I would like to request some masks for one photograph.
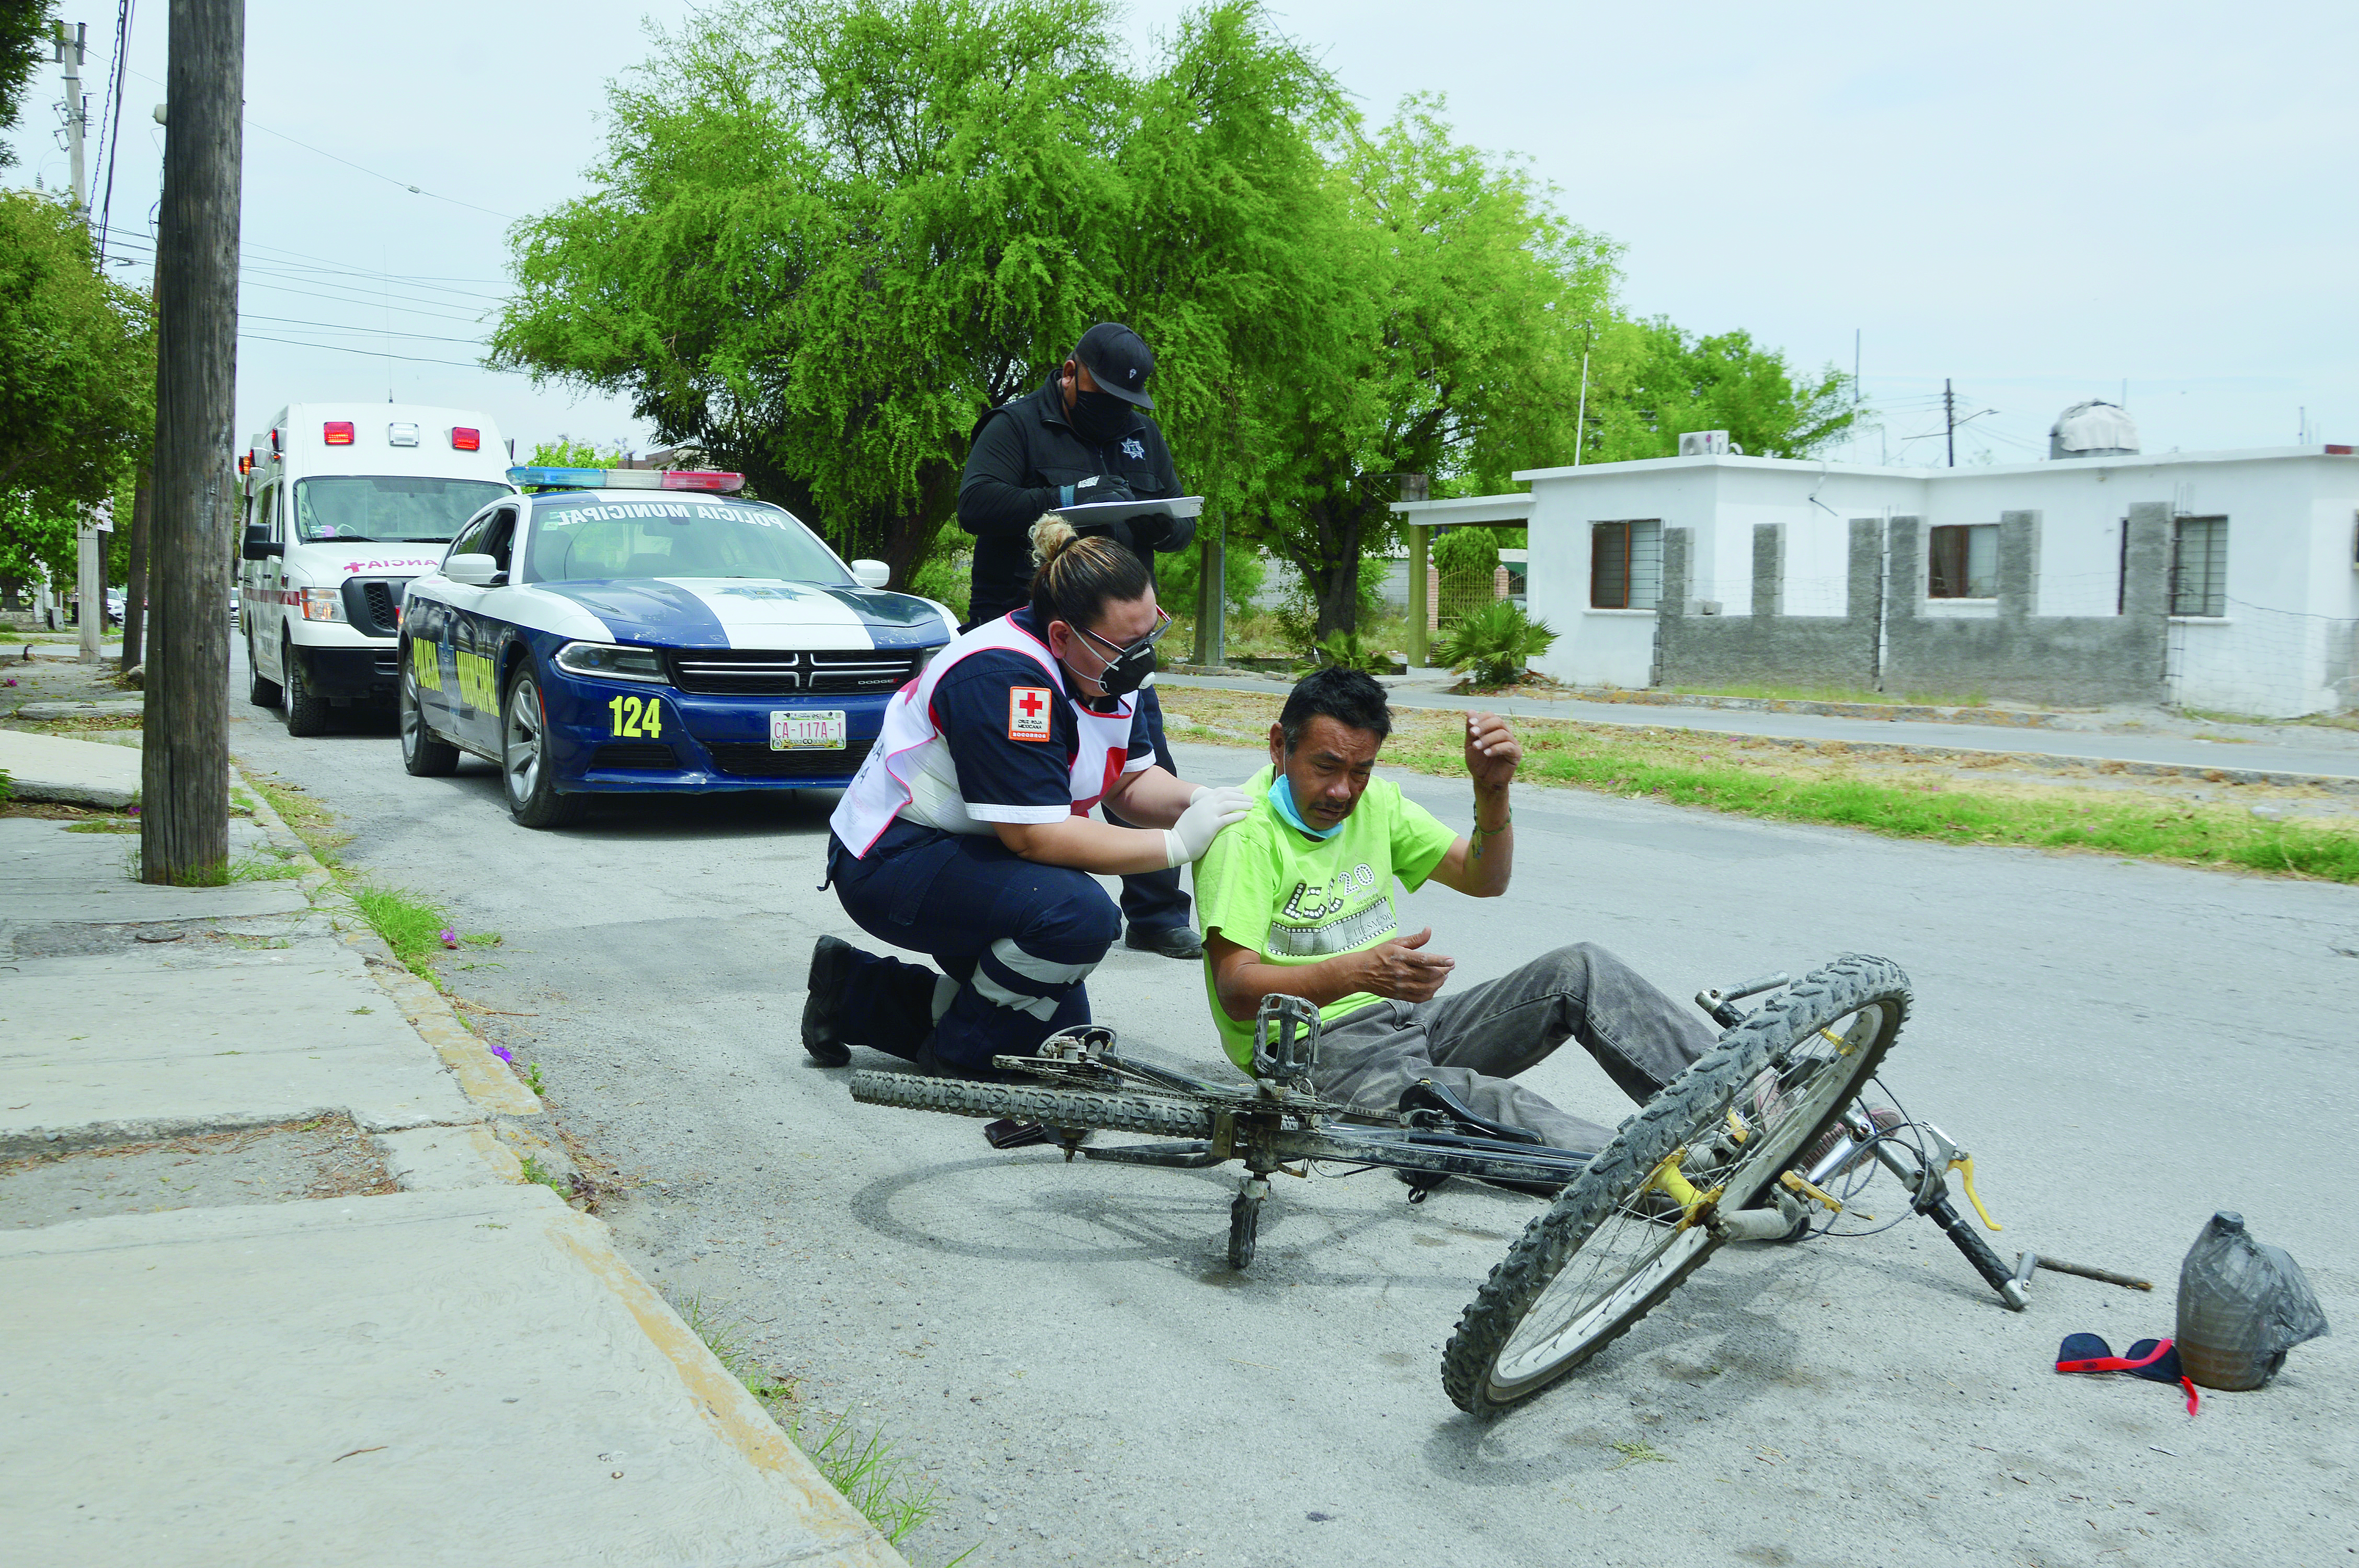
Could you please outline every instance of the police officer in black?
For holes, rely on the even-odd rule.
[[[1027,602],[1034,570],[1028,531],[1042,514],[1082,504],[1179,496],[1181,489],[1164,437],[1147,413],[1155,405],[1145,388],[1155,366],[1151,351],[1136,331],[1115,322],[1092,326],[1062,364],[1038,389],[990,410],[975,427],[959,494],[959,524],[975,538],[970,607],[970,625],[1002,616]],[[1201,943],[1189,924],[1190,903],[1177,869],[1124,877],[1123,908],[1126,946],[1185,960],[1201,957]],[[1192,536],[1192,521],[1148,518],[1081,531],[1107,532],[1151,562],[1154,551],[1177,549]],[[1177,776],[1153,687],[1141,690],[1142,711],[1157,761]]]

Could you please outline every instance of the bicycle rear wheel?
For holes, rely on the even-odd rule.
[[[1212,1137],[1213,1112],[1201,1105],[1140,1093],[1102,1093],[1016,1084],[1002,1084],[860,1070],[851,1075],[851,1095],[856,1101],[929,1110],[983,1119],[1006,1118],[1044,1123],[1052,1127],[1124,1131],[1201,1140]]]
[[[1444,1389],[1461,1410],[1491,1415],[1529,1398],[1594,1355],[1677,1288],[1719,1245],[1712,1216],[1742,1209],[1764,1192],[1851,1102],[1890,1049],[1911,999],[1907,976],[1886,959],[1847,954],[1768,1002],[1647,1103],[1545,1214],[1529,1224],[1462,1315],[1442,1358]],[[1675,1200],[1665,1190],[1682,1186],[1692,1197]]]

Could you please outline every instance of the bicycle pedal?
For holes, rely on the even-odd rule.
[[[1445,1173],[1433,1172],[1418,1172],[1396,1168],[1395,1173],[1397,1179],[1411,1189],[1408,1195],[1408,1200],[1411,1205],[1422,1204],[1433,1191],[1449,1179]]]

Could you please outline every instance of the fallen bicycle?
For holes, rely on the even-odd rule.
[[[1249,1267],[1272,1173],[1303,1173],[1309,1161],[1397,1170],[1421,1186],[1453,1175],[1557,1192],[1552,1206],[1531,1221],[1464,1312],[1443,1355],[1444,1389],[1463,1411],[1492,1414],[1529,1398],[1626,1331],[1729,1240],[1794,1241],[1835,1222],[1873,1166],[1891,1171],[1908,1191],[1911,1212],[1932,1217],[2011,1309],[2026,1304],[2024,1286],[1950,1203],[1948,1174],[1960,1170],[1973,1203],[1972,1160],[1934,1128],[1866,1108],[1858,1098],[1896,1042],[1912,1000],[1907,977],[1888,960],[1848,954],[1793,982],[1783,973],[1696,998],[1724,1031],[1716,1046],[1651,1098],[1594,1154],[1543,1146],[1527,1130],[1486,1120],[1430,1081],[1412,1086],[1396,1109],[1374,1115],[1319,1098],[1310,1085],[1320,1027],[1316,1008],[1292,996],[1265,997],[1256,1020],[1251,1083],[1218,1083],[1121,1053],[1114,1032],[1097,1024],[1052,1035],[1034,1055],[995,1057],[995,1067],[1026,1081],[995,1083],[866,1071],[852,1075],[853,1098],[864,1102],[1040,1124],[1071,1159],[1190,1170],[1240,1162],[1247,1173],[1232,1205],[1228,1255],[1233,1268]],[[1090,1131],[1148,1134],[1167,1142],[1084,1144]],[[1734,1002],[1773,990],[1777,993],[1746,1014]]]

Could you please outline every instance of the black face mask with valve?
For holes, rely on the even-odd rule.
[[[1111,445],[1130,430],[1136,414],[1131,405],[1122,399],[1100,391],[1079,391],[1067,417],[1076,435],[1086,444],[1098,448]]]

